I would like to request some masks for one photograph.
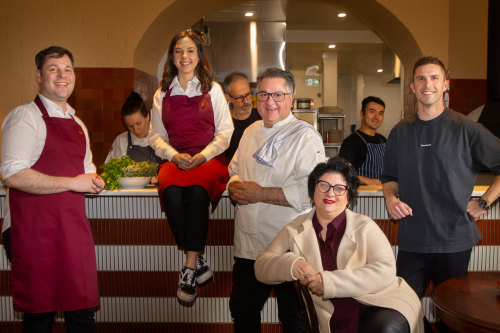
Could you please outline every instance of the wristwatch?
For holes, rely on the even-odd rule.
[[[490,206],[486,200],[481,197],[478,200],[478,205],[481,209],[486,210],[490,207]]]

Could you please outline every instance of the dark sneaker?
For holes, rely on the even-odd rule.
[[[196,296],[195,270],[188,267],[184,266],[181,271],[179,275],[179,287],[177,293],[177,297],[181,300],[185,302],[193,302]]]
[[[209,266],[208,266],[206,261],[204,257],[202,255],[198,255],[196,261],[196,271],[195,275],[197,284],[202,284],[204,283],[213,277],[213,273]]]

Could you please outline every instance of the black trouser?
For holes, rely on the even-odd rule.
[[[1,234],[2,242],[5,249],[8,260],[11,261],[11,230],[12,229],[8,228]]]
[[[358,333],[409,333],[410,331],[409,323],[402,314],[395,310],[378,307],[361,307],[359,312],[358,329]]]
[[[202,186],[195,185],[186,187],[170,186],[165,189],[163,193],[163,203],[169,224],[178,246],[187,251],[204,252],[208,229],[209,217],[209,209],[210,199],[208,193]]]
[[[272,290],[274,290],[278,304],[278,316],[282,324],[284,333],[297,332],[305,332],[304,318],[301,314],[297,297],[293,284],[289,282],[276,285],[270,285],[264,284],[258,281],[255,276],[254,265],[255,261],[241,258],[235,258],[235,263],[233,267],[233,284],[229,303],[230,309],[234,324],[234,333],[246,332],[253,333],[261,331],[261,320],[260,313]]]
[[[449,279],[460,276],[466,275],[471,254],[472,248],[464,251],[452,253],[418,253],[403,251],[399,251],[397,257],[397,275],[405,279],[408,284],[413,288],[419,298],[423,297],[428,283],[432,280],[435,286]]]
[[[94,317],[94,308],[85,309],[72,311],[65,311],[64,314],[66,329],[67,333],[92,333],[96,331]],[[56,312],[48,312],[44,313],[24,313],[23,318],[23,333],[51,333],[53,327],[54,319]]]
[[[397,258],[397,275],[404,278],[417,294],[419,298],[423,297],[429,281],[433,282],[435,286],[449,279],[467,274],[468,266],[470,259],[472,248],[464,251],[451,253],[418,253],[403,251],[399,250]],[[425,332],[433,332],[427,319],[424,317]],[[437,328],[441,332],[447,329],[440,321]]]

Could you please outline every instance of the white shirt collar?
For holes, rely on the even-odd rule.
[[[192,80],[188,82],[188,85],[187,90],[192,89],[190,88],[195,88],[198,86],[200,82],[196,75],[195,75],[193,79]],[[177,85],[177,86],[181,87],[178,78],[178,76],[176,76],[172,81],[169,87],[169,89],[171,89],[175,86]]]
[[[49,116],[53,117],[54,116],[64,118],[70,118],[70,115],[73,116],[75,115],[75,111],[67,102],[66,105],[66,112],[67,110],[66,114],[61,107],[51,100],[39,93],[38,96],[39,96],[47,111],[49,115]]]

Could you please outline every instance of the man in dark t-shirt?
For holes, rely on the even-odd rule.
[[[387,141],[381,178],[387,211],[392,218],[399,221],[398,238],[397,275],[403,277],[419,297],[423,296],[430,280],[436,286],[446,280],[467,274],[472,249],[482,237],[476,222],[500,196],[500,140],[480,124],[459,113],[443,106],[443,93],[449,89],[449,81],[444,63],[436,57],[426,56],[415,62],[410,88],[417,98],[417,112],[402,119],[391,131]],[[482,170],[490,170],[495,176],[490,186],[479,199],[470,199],[478,173]]]
[[[238,72],[232,72],[226,76],[223,84],[225,95],[229,105],[234,127],[234,131],[232,135],[229,147],[225,152],[225,156],[230,160],[231,160],[238,147],[241,138],[245,129],[254,122],[261,119],[260,115],[258,114],[257,109],[253,108],[253,96],[247,76],[245,74]]]
[[[355,168],[361,183],[368,185],[381,185],[379,178],[382,170],[384,151],[386,138],[375,132],[384,120],[385,105],[384,101],[377,97],[369,96],[363,99],[360,113],[361,121],[361,125],[360,129],[348,136],[342,143],[339,156],[350,162]]]

